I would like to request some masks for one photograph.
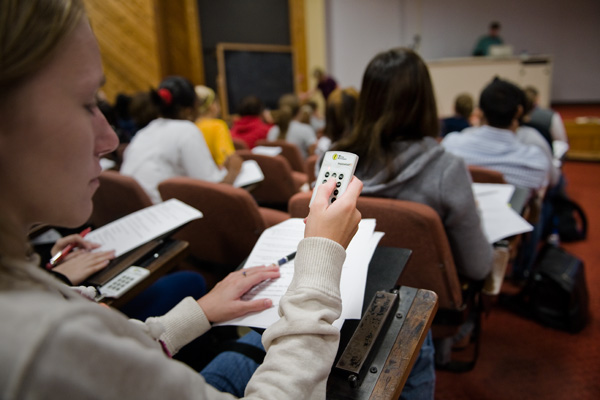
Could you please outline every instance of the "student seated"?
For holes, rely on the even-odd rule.
[[[319,138],[314,152],[320,157],[337,141],[351,132],[354,124],[355,114],[359,94],[357,90],[351,87],[346,88],[336,88],[330,95],[327,101],[325,109],[325,127],[323,131],[323,135]],[[317,169],[315,174],[318,175],[318,171],[321,161],[316,164]]]
[[[527,102],[532,108],[530,112],[526,114],[523,120],[523,124],[530,126],[538,130],[544,137],[552,148],[555,141],[562,142],[566,145],[568,144],[568,140],[564,124],[560,114],[550,109],[539,106],[539,94],[537,89],[532,86],[527,86],[524,90]]]
[[[158,188],[159,183],[171,177],[185,176],[208,181],[232,184],[239,173],[242,162],[241,158],[235,154],[231,154],[225,161],[222,168],[216,165],[202,134],[194,122],[197,115],[197,97],[193,86],[187,79],[177,76],[172,76],[164,79],[160,84],[158,90],[151,90],[152,99],[158,107],[161,117],[151,122],[144,128],[138,131],[124,152],[124,158],[120,172],[136,179],[155,204],[162,201]]]
[[[264,106],[261,100],[255,96],[247,96],[242,100],[238,109],[239,117],[234,120],[231,130],[231,134],[232,138],[239,139],[245,142],[250,150],[254,148],[258,140],[266,139],[269,130],[271,125],[266,123],[263,119]]]
[[[296,145],[300,150],[304,159],[309,155],[309,149],[314,145],[317,140],[315,131],[311,125],[299,121],[300,104],[298,97],[294,94],[288,94],[281,97],[279,101],[279,107],[276,120],[276,124],[268,130],[267,139],[271,141],[281,139]]]
[[[455,98],[454,109],[455,114],[442,120],[441,136],[443,137],[452,132],[459,132],[468,127],[471,126],[470,121],[471,115],[473,111],[473,98],[467,93],[462,93]]]
[[[220,107],[214,91],[210,88],[205,86],[196,86],[195,90],[199,100],[198,107],[199,116],[196,120],[196,125],[202,132],[208,147],[216,164],[221,166],[229,156],[235,152],[234,146],[229,129],[225,121],[219,118],[220,112]]]
[[[440,216],[447,234],[456,266],[461,276],[475,280],[482,280],[489,274],[492,264],[492,248],[483,233],[472,190],[470,176],[463,160],[445,151],[436,141],[439,131],[436,105],[431,80],[425,62],[413,51],[402,47],[377,54],[369,63],[364,74],[357,106],[355,124],[350,134],[342,138],[333,145],[332,150],[348,151],[357,154],[360,159],[355,173],[364,183],[362,195],[407,200],[425,204],[433,208]],[[434,355],[431,333],[429,333],[401,396],[406,399],[417,398],[433,399],[435,382]]]
[[[483,125],[478,127],[470,128],[466,131],[447,135],[441,143],[446,150],[464,159],[468,165],[476,165],[501,172],[508,183],[534,190],[543,189],[548,183],[551,166],[542,150],[536,146],[524,144],[517,140],[516,133],[523,112],[524,94],[520,88],[509,82],[496,78],[485,87],[480,96],[479,107],[483,113]]]
[[[171,359],[182,347],[208,330],[212,324],[271,307],[271,301],[263,299],[242,301],[241,296],[256,284],[279,276],[278,266],[261,266],[232,273],[201,299],[186,298],[166,314],[141,321],[131,321],[119,312],[90,301],[41,269],[28,243],[27,234],[36,223],[75,228],[86,222],[92,210],[92,196],[97,188],[101,157],[117,148],[118,138],[96,106],[96,94],[104,80],[99,48],[85,13],[82,0],[6,0],[0,3],[0,15],[11,15],[11,19],[0,27],[0,42],[16,44],[0,46],[0,118],[2,122],[0,129],[0,184],[5,188],[0,195],[0,325],[2,364],[0,368],[0,398],[186,398],[220,399],[230,398],[186,365]],[[250,398],[324,398],[327,379],[337,351],[340,332],[332,324],[341,314],[339,283],[346,248],[357,230],[360,216],[355,204],[363,184],[354,178],[345,194],[332,205],[327,204],[335,182],[321,186],[306,222],[305,237],[298,246],[293,280],[279,307],[282,318],[264,332],[262,339],[267,355],[261,367],[231,362],[211,366]],[[163,101],[170,103],[165,91]]]

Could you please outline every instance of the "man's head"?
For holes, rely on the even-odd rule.
[[[454,107],[456,113],[466,119],[470,117],[473,110],[473,99],[470,94],[466,93],[461,93],[455,98],[455,102]]]
[[[501,28],[500,22],[494,21],[490,23],[489,28],[489,34],[494,37],[498,36]]]
[[[497,78],[495,78],[482,92],[480,96],[479,105],[489,126],[505,129],[510,128],[513,121],[519,118],[523,111],[524,97],[523,91],[515,85],[507,81]]]

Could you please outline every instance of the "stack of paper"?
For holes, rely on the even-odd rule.
[[[374,232],[375,226],[375,219],[363,219],[359,225],[359,229],[347,249],[347,256],[343,267],[341,279],[341,293],[343,305],[342,317],[333,324],[340,329],[345,319],[360,319],[369,263],[377,245],[384,233]],[[263,232],[246,262],[244,268],[260,265],[272,264],[284,256],[296,251],[298,244],[304,236],[304,223],[302,218],[292,218],[268,229]],[[292,279],[294,271],[294,263],[292,261],[280,267],[281,277],[276,280],[266,282],[255,287],[246,295],[246,299],[269,298],[273,301],[273,307],[264,311],[247,315],[227,322],[221,325],[238,325],[264,328],[268,327],[279,319],[278,310],[279,301],[286,291]]]
[[[515,189],[514,185],[506,184],[495,184],[473,183],[473,190],[480,214],[483,230],[487,238],[489,243],[494,243],[502,239],[515,235],[531,231],[533,230],[533,226],[529,223],[510,207],[510,199]]]

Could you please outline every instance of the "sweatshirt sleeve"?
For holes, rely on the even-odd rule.
[[[199,373],[182,363],[171,359],[165,355],[160,345],[137,326],[128,322],[123,315],[95,304],[71,307],[39,332],[39,341],[31,345],[20,356],[19,366],[10,398],[96,398],[119,399],[150,398],[169,399],[234,399],[232,395],[219,392],[207,383]],[[167,319],[177,326],[182,321],[179,316],[167,315]],[[189,304],[184,303],[182,307],[186,308]],[[166,334],[171,336],[168,328]],[[183,312],[180,308],[176,313]]]
[[[154,339],[160,341],[165,347],[169,355],[174,355],[184,346],[209,330],[211,325],[203,311],[196,301],[191,297],[186,297],[178,304],[163,316],[148,318],[142,326],[142,329]]]
[[[307,238],[300,242],[296,259],[294,277],[279,306],[280,320],[267,329],[263,335],[263,343],[267,351],[265,360],[252,377],[246,389],[246,398],[275,399],[325,399],[326,384],[339,344],[339,330],[331,324],[341,315],[341,300],[339,288],[342,266],[345,259],[345,252],[342,246],[330,240],[321,238]]]
[[[490,272],[492,265],[492,258],[493,250],[483,231],[477,209],[471,185],[471,178],[464,162],[460,158],[456,158],[444,172],[444,177],[440,180],[441,184],[440,193],[446,212],[443,222],[453,254],[458,273],[465,277],[476,280],[484,279]]]

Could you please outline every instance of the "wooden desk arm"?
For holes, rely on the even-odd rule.
[[[378,399],[384,400],[398,399],[406,381],[418,356],[419,352],[429,330],[438,307],[438,297],[433,291],[418,289],[412,305],[407,315],[405,316],[406,320],[396,339],[394,346],[387,359],[381,374],[369,399],[373,400]]]

